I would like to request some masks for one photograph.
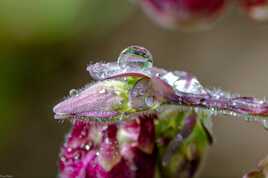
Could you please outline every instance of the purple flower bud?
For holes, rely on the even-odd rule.
[[[82,117],[92,118],[96,117],[101,118],[110,118],[118,115],[114,108],[119,107],[123,104],[124,100],[122,96],[126,91],[122,91],[122,83],[115,81],[110,83],[106,82],[100,82],[90,86],[82,91],[58,104],[54,107],[55,119],[63,119],[71,117],[78,118],[84,118]]]

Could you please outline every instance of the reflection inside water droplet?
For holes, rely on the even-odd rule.
[[[88,151],[90,150],[91,146],[90,144],[86,144],[84,148]]]
[[[69,92],[70,97],[71,96],[75,96],[78,95],[78,90],[74,89],[71,89]]]
[[[150,52],[146,49],[142,47],[138,46],[131,46],[123,50],[118,58],[118,63],[121,68],[128,68],[128,67],[132,68],[141,69],[145,69],[149,68],[153,66],[153,58]]]
[[[152,107],[154,104],[154,98],[151,96],[149,96],[145,98],[145,102],[148,107]]]

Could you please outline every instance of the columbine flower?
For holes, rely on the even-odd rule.
[[[87,70],[96,82],[80,90],[71,90],[70,97],[54,107],[55,119],[59,120],[70,119],[73,124],[73,128],[67,137],[60,154],[60,178],[127,178],[180,177],[193,177],[197,171],[206,149],[213,140],[211,134],[211,121],[210,117],[216,114],[225,114],[240,117],[247,120],[261,121],[267,127],[268,103],[251,97],[242,97],[224,92],[220,90],[211,90],[204,88],[194,76],[182,71],[176,71],[170,72],[153,66],[152,56],[147,49],[137,46],[132,46],[122,51],[116,63],[98,63],[88,66]]]

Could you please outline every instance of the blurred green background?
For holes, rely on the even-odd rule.
[[[0,0],[0,175],[11,175],[15,177],[43,177],[52,178],[57,176],[57,159],[59,148],[71,124],[60,125],[53,120],[52,107],[65,96],[67,96],[70,89],[81,87],[91,81],[86,69],[87,64],[102,60],[114,60],[123,48],[135,44],[148,48],[153,54],[155,64],[164,68],[184,70],[192,73],[198,77],[204,85],[212,87],[220,86],[226,90],[240,93],[244,95],[268,96],[268,24],[259,24],[248,19],[235,10],[232,11],[211,30],[202,32],[188,33],[164,30],[153,23],[134,5],[125,0],[108,1],[104,0]],[[228,117],[215,117],[214,128],[216,141],[209,151],[206,161],[200,174],[201,178],[240,177],[246,172],[256,167],[257,162],[268,153],[268,133],[259,125],[241,121]]]

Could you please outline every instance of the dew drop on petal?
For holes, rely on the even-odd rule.
[[[176,71],[173,73],[179,77],[179,81],[178,79],[174,84],[174,87],[179,90],[186,93],[201,94],[205,94],[207,93],[203,86],[200,83],[195,77],[188,73],[181,71]]]
[[[68,147],[67,150],[67,152],[72,152],[72,148],[70,147]]]
[[[121,71],[121,69],[116,62],[114,64],[114,62],[112,63],[98,63],[90,65],[87,68],[87,70],[93,79],[98,80],[103,80],[110,77],[114,74],[120,71]]]
[[[76,152],[78,153],[75,153],[74,158],[75,160],[79,160],[81,157],[80,153]]]
[[[101,94],[105,94],[107,92],[106,89],[103,89],[98,92]]]
[[[149,108],[153,106],[155,103],[154,97],[153,96],[151,92],[152,90],[150,85],[150,81],[147,79],[143,78],[143,79],[138,80],[132,89],[129,95],[130,103],[132,108],[140,110],[144,110]]]
[[[74,89],[72,89],[69,91],[69,95],[72,96],[77,96],[78,94],[78,90]]]
[[[205,89],[195,77],[185,72],[181,71],[176,71],[174,72],[170,72],[161,77],[161,79],[162,79],[176,90],[176,91],[185,93],[194,94],[207,94],[207,93]]]
[[[142,47],[138,46],[130,46],[122,51],[118,58],[118,63],[121,68],[129,68],[140,69],[145,70],[143,69],[151,68],[153,65],[153,58],[150,52],[146,49]]]
[[[91,145],[89,144],[87,144],[83,147],[88,151],[89,151],[91,147]]]
[[[66,162],[66,158],[63,156],[61,156],[60,159],[62,162]]]

